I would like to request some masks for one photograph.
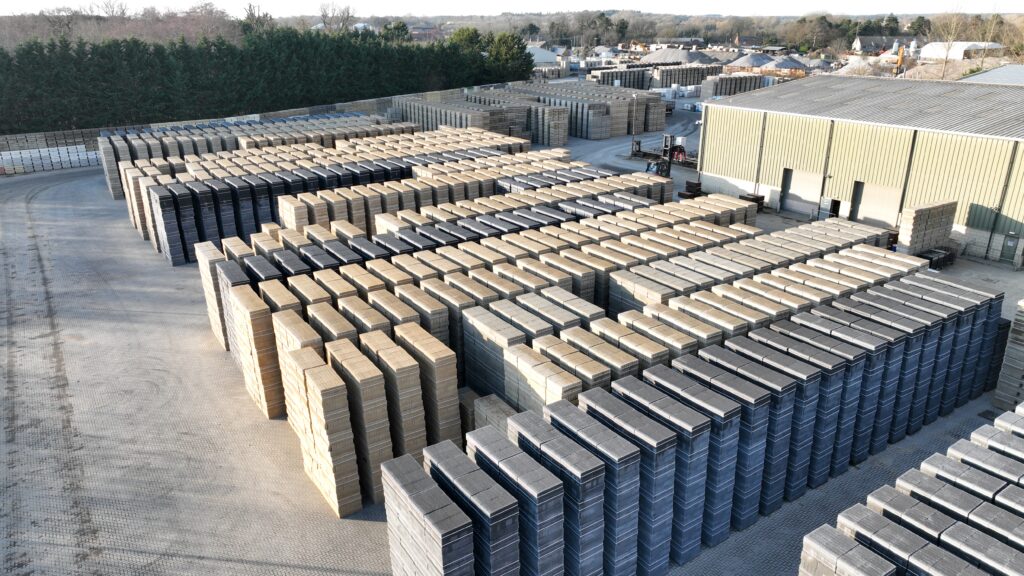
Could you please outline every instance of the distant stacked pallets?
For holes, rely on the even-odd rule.
[[[958,205],[956,201],[937,202],[904,209],[900,217],[897,250],[910,254],[919,254],[929,249],[948,246]]]
[[[764,76],[742,73],[734,74],[721,74],[714,76],[710,76],[701,83],[700,96],[705,100],[715,97],[728,96],[759,89],[764,86]]]
[[[651,70],[652,79],[651,88],[669,88],[674,85],[685,86],[693,86],[700,85],[707,77],[722,74],[722,65],[694,65],[667,66],[655,67]]]
[[[1018,302],[1005,349],[1004,358],[993,398],[993,404],[1002,409],[1009,409],[1024,400],[1024,299]]]
[[[411,124],[386,124],[383,117],[346,114],[333,114],[324,116],[281,119],[270,121],[223,122],[219,123],[167,127],[152,130],[104,132],[98,137],[98,148],[109,190],[114,198],[121,198],[128,191],[123,174],[125,166],[155,166],[163,175],[182,165],[182,161],[192,156],[231,150],[258,148],[300,143],[314,143],[329,147],[337,140],[412,132],[414,128]]]

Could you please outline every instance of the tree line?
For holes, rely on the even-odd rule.
[[[330,33],[255,25],[238,43],[223,38],[157,43],[134,39],[111,39],[95,42],[63,38],[47,41],[27,41],[13,50],[0,50],[0,133],[38,132],[214,118],[525,79],[532,72],[532,60],[522,39],[515,34],[481,34],[474,30],[460,31],[449,40],[425,44],[405,42],[399,29],[386,34],[345,31]]]

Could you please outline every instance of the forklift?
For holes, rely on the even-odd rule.
[[[685,150],[685,137],[674,137],[670,134],[663,134],[661,153],[642,151],[640,138],[634,138],[632,142],[631,157],[648,159],[646,172],[656,174],[663,177],[671,177],[671,168],[673,163],[685,165],[693,161],[688,157]]]

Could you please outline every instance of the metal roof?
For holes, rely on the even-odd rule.
[[[989,84],[1000,84],[1024,86],[1024,65],[1020,64],[1007,64],[1000,67],[966,77],[959,80],[963,82]]]
[[[1024,140],[1024,86],[941,81],[819,75],[704,103],[710,106],[726,106],[773,112],[938,131]]]

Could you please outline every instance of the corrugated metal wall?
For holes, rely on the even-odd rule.
[[[784,168],[817,174],[820,179],[824,171],[825,156],[828,145],[829,119],[777,114],[768,114],[766,121],[760,175],[760,182],[776,188],[781,187]]]
[[[1013,150],[1013,141],[921,131],[918,135],[904,206],[906,208],[942,201],[958,200],[956,223],[965,224],[971,228],[989,230],[993,225]]]
[[[736,108],[713,106],[705,106],[702,134],[701,170],[710,173],[750,181],[755,180],[764,113]]]
[[[1002,234],[1011,231],[1024,235],[1024,143],[1019,144],[1001,214],[997,213],[1013,151],[1013,141],[964,135],[919,131],[914,143],[915,130],[879,125],[834,121],[824,196],[846,202],[851,202],[855,180],[897,190],[903,190],[913,145],[913,161],[903,204],[905,208],[934,202],[956,199],[959,203],[956,223],[970,227]],[[745,109],[708,105],[704,110],[700,164],[701,171],[722,176],[780,187],[783,168],[820,174],[825,161],[830,119],[768,113]],[[759,178],[757,173],[759,153],[761,162]]]
[[[1012,231],[1020,235],[1024,235],[1024,144],[1018,144],[1014,164],[1001,213],[996,222],[995,234],[1005,234]]]
[[[860,124],[837,121],[834,128],[829,163],[829,177],[826,183],[825,196],[845,202],[851,202],[855,181],[870,182],[884,187],[902,190],[913,136],[913,130],[874,125]]]

